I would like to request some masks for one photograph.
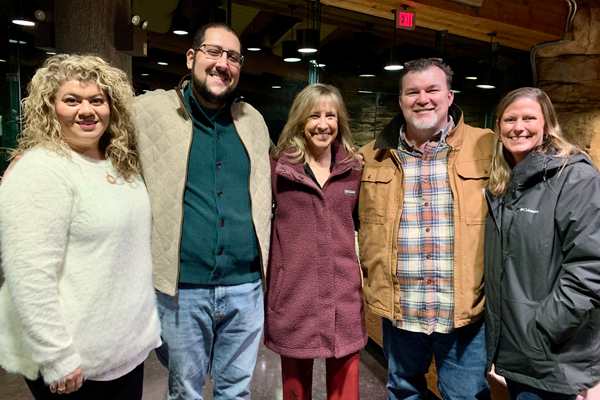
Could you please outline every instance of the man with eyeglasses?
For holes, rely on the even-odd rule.
[[[271,142],[263,117],[251,105],[239,101],[233,93],[238,83],[243,60],[239,38],[229,26],[218,22],[202,27],[195,35],[192,48],[185,53],[192,78],[185,77],[174,91],[155,90],[139,97],[135,103],[140,153],[146,186],[150,195],[154,220],[153,235],[154,281],[164,344],[156,352],[159,359],[169,370],[169,399],[202,399],[202,390],[207,372],[211,374],[214,399],[250,399],[249,385],[256,361],[264,317],[262,286],[269,251],[271,202],[270,169],[268,153]]]
[[[454,95],[451,89],[452,71],[441,59],[420,59],[406,64],[400,75],[400,112],[383,130],[376,139],[359,150],[365,160],[359,200],[359,243],[362,269],[365,277],[364,291],[368,308],[382,317],[383,349],[388,362],[388,394],[390,399],[427,399],[426,374],[434,355],[438,376],[438,387],[444,399],[490,399],[490,390],[485,378],[486,356],[483,320],[483,240],[487,207],[483,193],[488,181],[493,147],[493,132],[465,125],[462,110],[453,103]]]

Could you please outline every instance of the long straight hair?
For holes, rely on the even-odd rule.
[[[502,98],[496,109],[495,138],[496,145],[492,159],[492,165],[488,188],[492,194],[497,195],[503,194],[509,181],[512,169],[510,164],[515,164],[512,155],[508,150],[504,148],[501,138],[500,125],[505,110],[513,103],[522,98],[528,98],[534,100],[540,105],[544,119],[544,134],[542,142],[538,147],[532,150],[565,158],[565,166],[569,157],[574,155],[587,154],[573,144],[567,141],[564,137],[554,108],[551,101],[546,93],[538,88],[529,87],[525,87],[511,91]]]
[[[352,137],[349,125],[349,117],[341,95],[338,89],[331,85],[316,83],[308,86],[301,91],[295,99],[290,110],[288,120],[279,138],[277,146],[273,151],[272,155],[274,159],[279,159],[284,152],[291,148],[295,148],[294,152],[285,154],[294,162],[305,164],[308,162],[307,155],[308,151],[304,134],[304,129],[312,110],[321,102],[329,100],[333,103],[337,112],[338,134],[335,140],[339,140],[343,144],[344,148],[348,153],[348,157],[341,162],[351,161],[355,158],[355,154],[352,149],[353,145]]]

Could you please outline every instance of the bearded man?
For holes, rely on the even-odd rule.
[[[271,202],[269,151],[271,142],[264,119],[251,105],[239,101],[234,94],[244,59],[239,38],[227,24],[215,23],[203,26],[195,35],[192,48],[186,52],[187,66],[192,72],[173,91],[155,90],[137,98],[135,104],[140,153],[144,178],[150,195],[153,214],[153,237],[154,281],[164,344],[156,351],[159,359],[169,370],[169,399],[202,399],[202,389],[209,369],[213,385],[213,399],[250,399],[249,385],[256,361],[264,321],[262,284],[269,254]]]

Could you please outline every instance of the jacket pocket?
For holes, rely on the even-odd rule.
[[[491,166],[491,159],[480,159],[460,162],[457,162],[455,166],[459,178],[457,183],[460,196],[459,210],[461,214],[460,219],[466,221],[467,225],[480,225],[485,223],[488,210],[487,203],[485,199],[484,192],[488,184]]]
[[[390,195],[391,182],[394,177],[395,172],[395,168],[389,167],[379,167],[365,166],[361,180],[361,186],[359,194],[359,219],[361,223],[383,224],[387,202]]]

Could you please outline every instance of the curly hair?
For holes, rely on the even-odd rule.
[[[512,154],[505,149],[501,140],[500,123],[505,110],[513,103],[522,98],[528,98],[534,100],[540,105],[544,119],[544,134],[542,142],[538,147],[532,150],[565,158],[565,165],[567,164],[569,157],[579,154],[587,154],[576,146],[565,139],[562,133],[554,107],[550,99],[546,93],[540,89],[531,87],[523,87],[512,91],[506,94],[500,101],[496,110],[496,121],[494,129],[496,146],[492,158],[492,163],[490,177],[488,187],[491,193],[495,195],[502,195],[506,189],[509,181],[514,162]]]
[[[70,158],[70,148],[58,122],[55,107],[56,96],[62,84],[70,80],[85,82],[95,82],[107,95],[110,108],[110,117],[108,127],[100,139],[99,146],[100,151],[113,165],[118,175],[130,182],[141,170],[139,155],[136,148],[137,138],[132,110],[134,91],[125,72],[110,65],[100,57],[89,55],[78,55],[60,54],[48,58],[36,72],[28,86],[28,96],[22,101],[23,115],[23,130],[18,140],[18,147],[10,153],[10,160],[39,145]]]
[[[355,154],[352,149],[353,145],[352,137],[349,125],[350,122],[348,114],[341,95],[338,89],[331,85],[316,83],[308,86],[299,93],[295,99],[290,110],[288,120],[280,136],[277,146],[273,151],[273,158],[277,159],[290,148],[295,148],[296,151],[288,155],[292,161],[304,164],[308,163],[306,140],[304,134],[304,129],[311,112],[317,104],[325,99],[331,101],[337,110],[338,130],[338,135],[336,139],[340,141],[348,153],[348,157],[342,162],[347,162],[355,159]]]

